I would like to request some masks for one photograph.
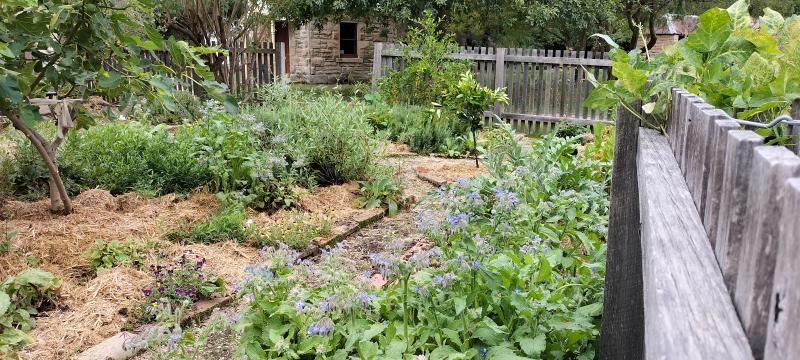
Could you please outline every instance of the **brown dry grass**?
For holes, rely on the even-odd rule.
[[[82,255],[96,239],[156,241],[158,252],[174,259],[189,252],[207,258],[207,269],[222,276],[231,288],[241,278],[244,266],[257,256],[257,249],[233,243],[179,245],[157,240],[167,231],[186,223],[194,223],[212,214],[219,207],[213,194],[202,192],[194,194],[186,200],[177,201],[173,194],[149,200],[135,193],[115,197],[103,190],[88,190],[74,198],[75,213],[65,216],[50,215],[47,201],[28,203],[16,201],[7,202],[6,209],[14,215],[9,224],[11,228],[19,230],[19,235],[12,240],[11,250],[8,255],[0,257],[0,278],[16,273],[28,267],[29,259],[35,259],[37,266],[53,273],[62,279],[61,298],[61,309],[52,311],[39,318],[36,329],[31,334],[36,341],[23,354],[34,359],[67,359],[84,349],[119,331],[126,319],[119,311],[124,308],[131,309],[143,297],[141,291],[152,279],[146,272],[123,267],[99,271],[97,276],[87,281],[88,261]]]

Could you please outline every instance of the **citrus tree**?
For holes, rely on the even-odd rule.
[[[449,87],[443,91],[442,95],[443,101],[445,106],[453,111],[460,120],[468,124],[472,135],[473,145],[473,151],[476,167],[480,166],[478,162],[476,133],[480,130],[483,124],[484,115],[484,111],[488,109],[490,105],[496,103],[504,105],[508,104],[508,97],[503,88],[493,89],[481,86],[479,82],[475,80],[472,72],[468,70],[462,74],[458,82],[449,85]]]
[[[58,130],[54,140],[47,139],[37,130],[35,123],[43,119],[31,99],[44,97],[47,92],[55,92],[57,99],[83,98],[93,94],[100,94],[120,99],[120,107],[125,108],[142,96],[157,101],[169,110],[174,110],[173,89],[176,81],[192,81],[196,87],[201,87],[212,97],[224,102],[229,111],[235,111],[236,107],[225,86],[217,83],[202,57],[218,50],[192,46],[172,38],[164,39],[156,29],[141,20],[135,15],[152,12],[153,4],[148,0],[1,0],[0,8],[0,115],[7,117],[15,129],[23,133],[41,156],[49,172],[51,192],[51,211],[68,213],[73,210],[58,169],[56,151],[70,129],[90,126],[93,122],[90,116],[70,108],[66,100],[61,108],[67,112],[58,122]],[[154,51],[167,52],[171,67],[161,61]],[[189,72],[199,75],[189,80],[183,76]],[[86,84],[91,81],[94,85],[91,91],[86,91]]]

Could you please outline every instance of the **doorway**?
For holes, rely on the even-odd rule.
[[[286,21],[275,21],[275,41],[277,46],[277,43],[283,43],[284,47],[285,60],[284,67],[286,75],[291,74],[290,63],[290,57],[289,34],[289,23]]]

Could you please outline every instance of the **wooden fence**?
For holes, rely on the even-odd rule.
[[[229,47],[226,55],[209,55],[210,59],[206,59],[206,63],[219,62],[219,70],[215,75],[217,81],[228,86],[230,92],[241,96],[251,93],[259,85],[269,84],[281,79],[285,74],[284,64],[285,52],[284,43],[278,43],[276,47],[273,43],[261,42],[250,42],[246,40],[242,40]],[[202,82],[201,78],[193,72],[187,73],[181,71],[181,66],[177,66],[172,60],[168,52],[162,51],[142,52],[142,59],[163,64],[173,69],[177,76],[168,76],[173,79],[174,89],[178,91],[189,91],[196,95],[203,95],[203,89],[195,83]],[[106,70],[113,70],[117,65],[112,58],[104,63]],[[90,81],[88,85],[90,89],[94,86]],[[109,99],[112,103],[115,99]]]
[[[465,59],[472,60],[472,67],[477,79],[481,85],[493,88],[505,87],[509,96],[509,104],[504,107],[496,106],[487,116],[494,114],[509,122],[519,131],[527,133],[540,133],[550,131],[558,121],[567,121],[586,124],[611,121],[611,115],[587,109],[583,104],[593,86],[586,78],[584,68],[601,81],[609,79],[611,75],[611,63],[606,53],[586,51],[546,50],[511,48],[463,47],[458,53],[450,55],[453,59]],[[397,44],[387,43],[376,43],[373,66],[373,90],[379,82],[388,72],[401,70],[405,67],[404,52]]]
[[[618,115],[613,173],[606,278],[605,304],[601,336],[601,359],[795,359],[800,357],[800,231],[800,158],[786,147],[763,145],[763,138],[696,96],[680,90],[674,90],[666,137],[651,129],[641,128],[631,114],[621,110]]]

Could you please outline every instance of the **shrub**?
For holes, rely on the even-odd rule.
[[[264,229],[257,238],[259,245],[268,246],[276,246],[283,244],[294,249],[301,250],[306,250],[316,237],[329,234],[331,230],[332,220],[327,217],[321,217],[294,211],[286,219]]]
[[[390,72],[380,83],[380,90],[384,97],[391,103],[401,103],[428,106],[433,102],[439,102],[442,91],[452,83],[457,81],[462,73],[469,70],[469,62],[461,60],[454,60],[446,58],[448,54],[457,52],[459,48],[452,35],[438,30],[439,22],[429,11],[422,18],[414,20],[415,25],[411,28],[401,42],[403,46],[403,57],[406,67],[399,71]],[[412,55],[412,49],[417,53]]]
[[[16,275],[8,277],[0,283],[0,354],[11,356],[20,348],[32,342],[32,338],[28,334],[35,326],[34,318],[40,311],[51,307],[56,303],[60,281],[53,274],[37,269],[27,269]]]
[[[147,244],[132,240],[122,242],[115,240],[107,242],[99,239],[83,254],[90,262],[91,269],[95,272],[102,268],[111,268],[119,266],[130,266],[137,269],[141,268],[145,259],[145,252]]]
[[[590,132],[590,128],[586,125],[573,123],[562,121],[557,124],[555,131],[555,136],[563,138],[569,138],[581,135]]]
[[[94,127],[86,131],[72,133],[60,154],[63,176],[85,187],[101,187],[115,194],[119,194],[131,191],[141,191],[153,194],[162,194],[174,192],[188,192],[208,181],[209,177],[208,170],[192,156],[194,151],[190,138],[180,132],[173,137],[162,126],[153,128],[137,123],[112,123],[107,125]]]
[[[325,94],[315,98],[299,100],[288,106],[275,108],[265,107],[250,110],[257,120],[263,125],[267,132],[282,140],[277,142],[293,149],[294,159],[306,166],[312,171],[319,184],[336,184],[365,178],[371,166],[375,163],[378,141],[365,115],[363,105],[356,102],[346,102],[341,96]]]
[[[224,280],[220,277],[207,272],[203,269],[205,262],[204,258],[183,255],[177,263],[166,265],[152,265],[150,271],[155,281],[143,290],[145,297],[143,301],[134,311],[135,318],[140,323],[147,323],[157,320],[159,316],[171,316],[173,311],[178,308],[212,296],[217,293],[225,293]]]

